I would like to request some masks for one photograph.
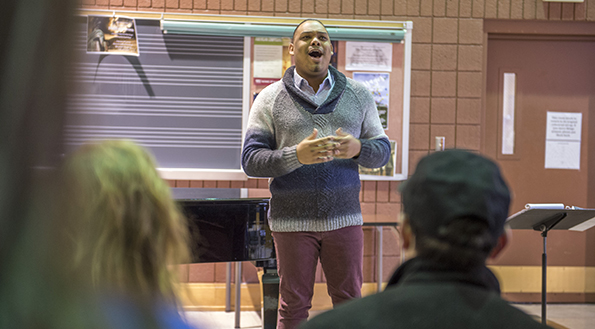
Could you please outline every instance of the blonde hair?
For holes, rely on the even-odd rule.
[[[179,264],[189,261],[187,222],[172,198],[170,188],[158,174],[154,159],[146,150],[131,141],[113,140],[94,144],[84,145],[66,160],[63,172],[63,178],[67,185],[66,202],[70,203],[67,215],[77,229],[73,234],[73,239],[76,243],[76,266],[89,274],[95,287],[107,287],[139,298],[148,297],[162,299],[178,304],[177,288]]]

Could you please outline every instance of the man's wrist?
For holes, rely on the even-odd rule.
[[[362,145],[362,144],[360,140],[358,139],[356,139],[357,142],[359,146],[359,149],[356,155],[351,158],[356,159],[360,156],[361,153]]]

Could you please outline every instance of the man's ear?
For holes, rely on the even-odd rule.
[[[289,54],[293,56],[294,54],[294,44],[292,43],[290,43],[288,48],[289,52]]]
[[[403,213],[401,213],[401,219],[400,223],[401,227],[402,253],[401,256],[403,261],[416,257],[415,243],[415,235],[414,235],[411,227],[409,218]]]
[[[494,247],[490,253],[489,258],[492,259],[496,258],[505,248],[507,245],[512,239],[512,232],[509,226],[507,225],[506,225],[503,232],[499,238],[498,239],[497,245]]]
[[[413,241],[411,240],[413,239],[411,227],[409,221],[408,217],[403,213],[401,213],[401,222],[400,220],[401,230],[402,248],[405,249],[409,249],[411,246]]]

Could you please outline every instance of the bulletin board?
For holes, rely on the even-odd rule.
[[[379,79],[386,80],[381,85],[388,87],[382,91],[375,87],[370,88],[376,100],[385,134],[390,138],[392,150],[391,159],[387,165],[381,168],[370,169],[360,167],[360,179],[365,180],[403,180],[407,178],[408,158],[409,108],[410,55],[406,50],[406,42],[381,44],[377,43],[365,43],[346,41],[333,41],[334,54],[330,63],[349,78],[354,78],[354,74],[357,81]],[[254,48],[259,46],[263,38],[251,38],[250,44],[253,48],[251,52],[250,105],[256,97],[267,85],[280,80],[281,76],[275,75],[267,77],[255,76],[254,72],[258,71],[254,62],[256,58]],[[384,65],[366,65],[365,60],[354,59],[353,47],[380,57],[378,48],[389,49],[390,53],[389,62],[385,60]],[[287,48],[292,38],[277,38],[281,54],[281,69],[284,74],[286,69],[294,64]],[[347,46],[351,47],[347,52]]]

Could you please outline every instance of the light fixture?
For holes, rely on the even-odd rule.
[[[212,22],[177,20],[164,20],[161,20],[161,28],[163,33],[172,34],[194,34],[223,36],[256,37],[292,37],[295,25],[269,24],[234,23],[222,22]],[[405,30],[399,29],[363,28],[342,27],[326,26],[329,35],[332,40],[379,42],[388,42],[397,43],[404,39],[405,34]]]

